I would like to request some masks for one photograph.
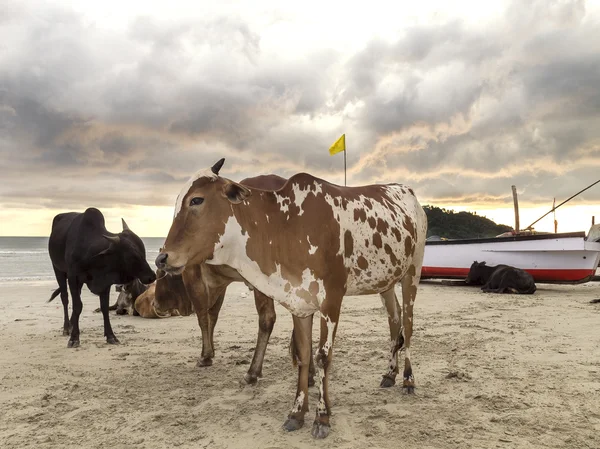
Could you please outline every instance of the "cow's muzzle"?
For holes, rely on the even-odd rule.
[[[168,260],[168,253],[159,253],[155,261],[155,263],[158,269],[162,270],[166,273],[171,275],[175,274],[177,275],[182,273],[185,267],[186,266],[179,266],[181,267],[173,266],[169,265]]]

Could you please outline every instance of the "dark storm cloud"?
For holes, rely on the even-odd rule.
[[[441,23],[399,28],[396,41],[372,40],[352,56],[326,48],[297,58],[267,53],[261,45],[261,31],[236,18],[162,20],[140,16],[124,32],[103,28],[67,9],[48,6],[34,9],[25,2],[3,2],[0,11],[0,77],[0,169],[3,174],[0,202],[7,207],[33,203],[46,207],[80,209],[90,205],[171,205],[183,181],[194,172],[226,156],[225,175],[237,180],[266,171],[288,176],[301,170],[339,181],[343,178],[341,156],[331,157],[326,150],[342,131],[347,133],[350,184],[399,181],[413,185],[424,202],[455,204],[508,203],[511,184],[516,184],[527,202],[548,202],[549,197],[563,198],[594,181],[600,171],[600,44],[597,17],[591,17],[582,1],[510,2],[503,16],[482,26],[454,19]],[[587,193],[585,201],[600,201],[600,188]]]

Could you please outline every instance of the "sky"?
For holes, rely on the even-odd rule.
[[[348,185],[397,182],[412,186],[422,204],[475,212],[502,223],[514,225],[511,185],[517,185],[522,228],[550,209],[554,197],[558,203],[600,178],[600,2],[576,0],[502,1],[410,1],[329,2],[231,1],[50,1],[2,0],[0,10],[0,235],[49,235],[52,219],[57,213],[97,207],[105,214],[108,230],[119,232],[121,216],[141,236],[166,236],[171,223],[176,196],[189,176],[225,157],[221,175],[234,180],[271,172],[287,177],[303,171],[335,183],[344,184],[343,155],[330,156],[327,149],[342,133],[346,133]],[[600,183],[558,210],[559,231],[588,230],[593,214],[600,220]],[[539,231],[553,231],[551,215],[535,226]]]

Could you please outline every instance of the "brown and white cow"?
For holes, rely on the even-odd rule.
[[[247,384],[254,384],[262,375],[262,368],[268,342],[276,321],[276,315],[273,300],[252,287],[232,267],[203,264],[187,266],[185,271],[179,275],[164,277],[162,271],[158,270],[158,278],[155,297],[155,305],[160,310],[195,310],[202,335],[202,351],[197,366],[202,367],[212,366],[215,354],[214,347],[214,331],[225,296],[227,288],[232,282],[244,282],[254,293],[255,304],[258,315],[258,334],[253,358],[243,379]],[[269,174],[243,179],[240,183],[247,186],[259,188],[266,190],[275,190],[283,186],[287,180],[274,174]],[[309,385],[313,386],[315,369],[311,356],[309,375]]]
[[[223,159],[209,170],[198,171],[184,186],[176,202],[175,217],[164,246],[156,260],[157,267],[172,273],[181,273],[187,266],[200,264],[229,266],[261,292],[279,302],[292,313],[294,325],[292,349],[299,366],[296,398],[284,427],[288,432],[302,427],[308,407],[308,373],[313,314],[320,311],[321,321],[320,340],[316,360],[320,377],[320,395],[311,435],[322,439],[329,434],[330,401],[328,395],[328,376],[342,300],[345,295],[380,294],[387,310],[391,336],[389,369],[382,382],[384,387],[393,385],[398,371],[397,352],[403,348],[405,358],[403,387],[412,393],[414,384],[409,351],[413,325],[413,307],[420,278],[428,219],[410,187],[397,184],[340,187],[305,173],[295,175],[280,189],[274,192],[248,187],[218,176]],[[398,281],[402,285],[403,307],[399,307],[394,288]]]

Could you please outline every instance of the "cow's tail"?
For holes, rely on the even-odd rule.
[[[60,293],[60,287],[53,292],[49,300],[47,301],[48,303],[54,300]]]

